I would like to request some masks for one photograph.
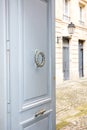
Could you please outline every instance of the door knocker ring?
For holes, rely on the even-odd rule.
[[[43,67],[45,63],[45,54],[42,52],[37,50],[35,53],[35,58],[34,56],[36,66],[39,67]]]

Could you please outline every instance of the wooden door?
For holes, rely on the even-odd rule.
[[[79,77],[83,77],[84,76],[83,69],[83,44],[80,40],[79,43]]]
[[[67,39],[63,39],[63,68],[64,80],[68,80],[69,78],[69,40]]]
[[[55,130],[55,92],[54,94],[55,88],[54,83],[55,83],[54,79],[55,75],[54,67],[55,61],[54,62],[55,57],[55,53],[54,34],[54,0],[10,0],[10,13],[9,17],[10,21],[10,54],[10,101],[11,99],[10,106],[11,113],[10,118],[11,116],[10,121],[11,122],[9,130]]]

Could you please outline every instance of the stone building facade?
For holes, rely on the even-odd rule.
[[[56,16],[56,40],[55,38],[56,44],[56,84],[58,84],[64,81],[65,80],[76,80],[83,77],[87,78],[87,0],[56,0],[55,7],[56,7],[55,11],[56,13],[55,18]],[[71,21],[75,26],[75,30],[73,34],[72,35],[68,33],[68,23],[69,25]]]

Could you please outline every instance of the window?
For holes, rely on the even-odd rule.
[[[82,7],[80,7],[80,19],[82,22],[82,11],[83,11]]]
[[[68,20],[69,21],[70,20],[69,13],[69,0],[64,0],[64,7],[63,18],[64,20]]]
[[[85,17],[85,7],[83,6],[79,6],[79,20],[80,24],[84,24],[85,20],[84,21]]]
[[[67,16],[68,14],[68,0],[65,0],[65,7],[64,12]]]

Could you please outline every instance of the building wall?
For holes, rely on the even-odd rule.
[[[56,0],[55,6],[56,8],[55,12],[56,12],[56,44],[56,84],[62,83],[64,81],[63,62],[63,37],[65,37],[69,38],[69,79],[72,80],[76,80],[80,78],[79,75],[79,55],[78,42],[79,40],[83,40],[83,65],[84,77],[87,78],[87,0],[68,0],[69,2],[69,19],[64,20],[63,16],[64,12],[64,0]],[[75,25],[76,26],[74,34],[70,35],[68,32],[68,31],[67,27],[70,22],[73,22]],[[80,14],[79,7],[81,6],[83,10],[84,9],[83,17],[83,21],[80,21]],[[59,40],[57,44],[57,36]]]

